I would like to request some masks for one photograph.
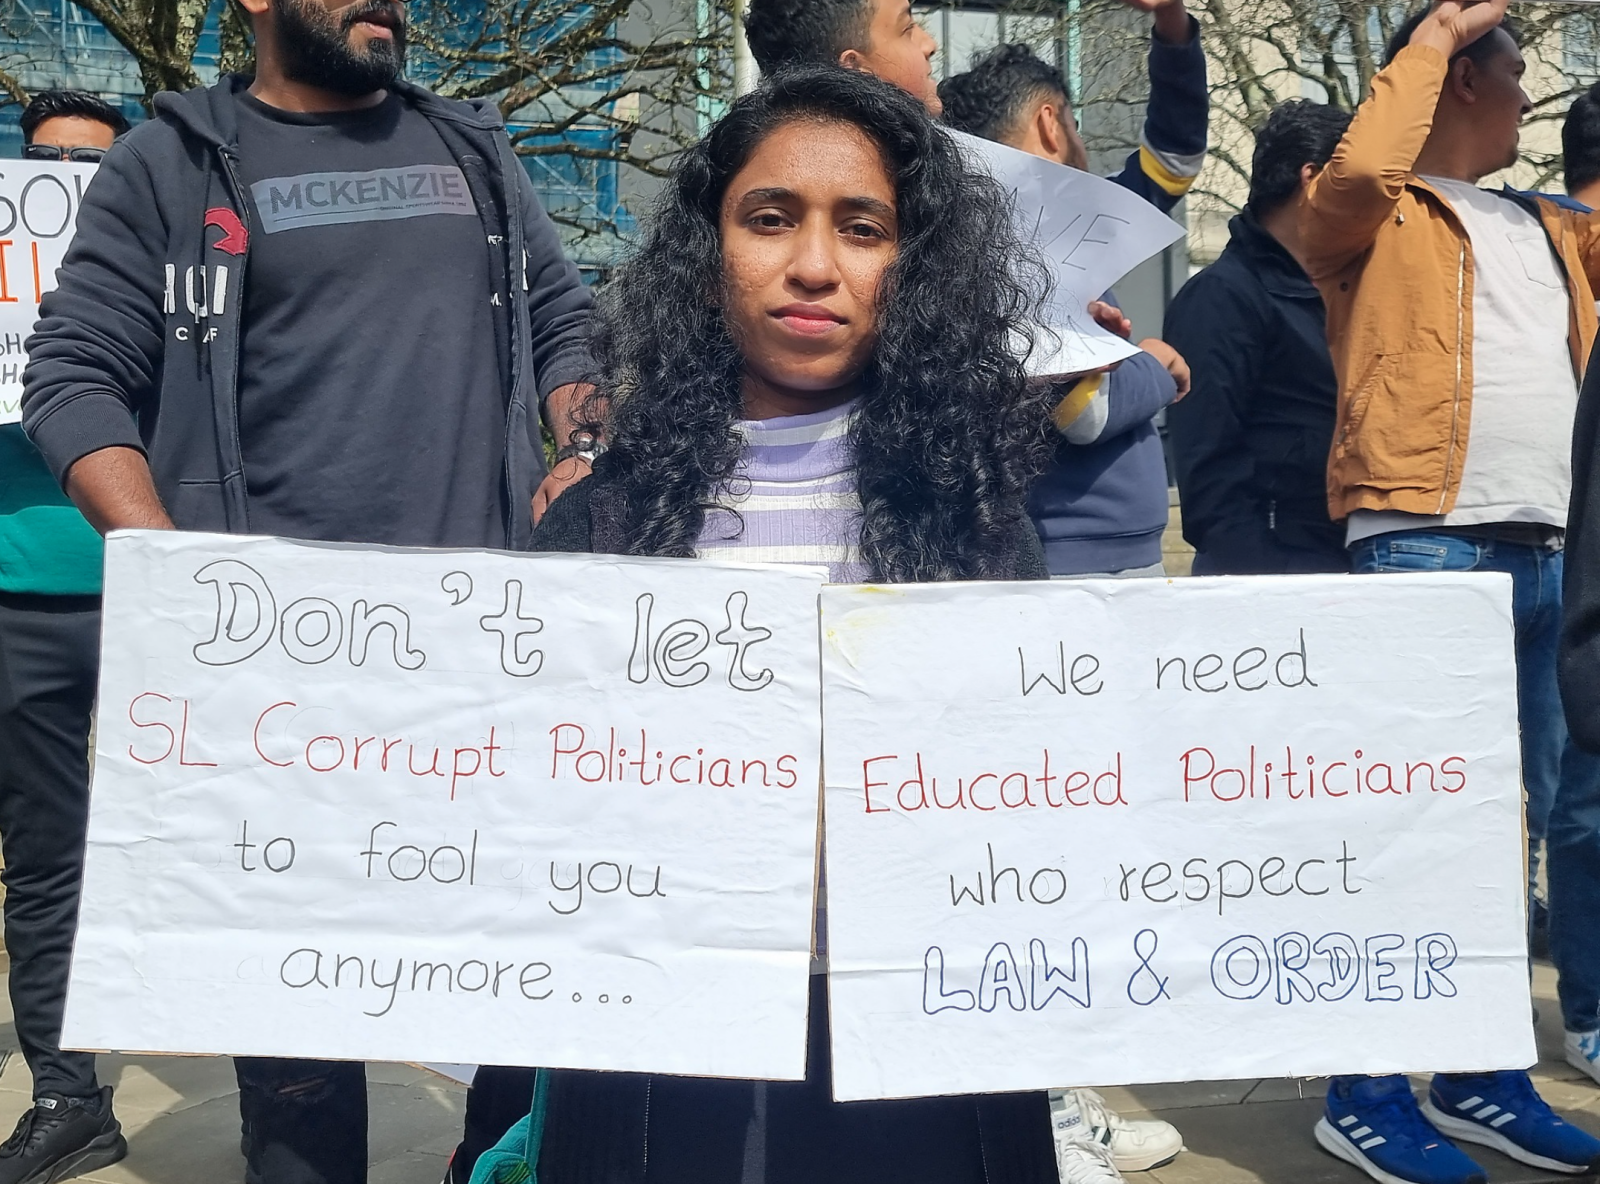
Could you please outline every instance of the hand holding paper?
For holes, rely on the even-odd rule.
[[[1168,217],[1116,183],[978,137],[952,132],[968,158],[1013,192],[1019,228],[1039,252],[1052,275],[1053,290],[1028,360],[1029,373],[1037,377],[1077,374],[1111,365],[1138,352],[1136,347],[1103,328],[1088,311],[1112,285],[1139,264],[1182,237],[1182,229]]]

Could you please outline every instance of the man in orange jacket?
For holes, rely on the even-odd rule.
[[[1324,297],[1339,389],[1337,422],[1328,467],[1329,512],[1343,521],[1356,572],[1469,570],[1505,572],[1513,576],[1519,704],[1530,841],[1542,839],[1554,801],[1600,794],[1600,762],[1571,748],[1555,683],[1564,533],[1571,487],[1571,441],[1578,386],[1596,332],[1595,287],[1600,285],[1600,223],[1541,199],[1478,187],[1480,178],[1516,162],[1520,119],[1529,111],[1516,28],[1505,21],[1506,0],[1442,0],[1405,23],[1391,43],[1389,59],[1331,161],[1310,186],[1299,226],[1308,270]],[[1536,1167],[1579,1175],[1600,1166],[1600,1142],[1554,1115],[1522,1072],[1437,1075],[1420,1109],[1404,1077],[1335,1078],[1316,1135],[1323,1148],[1388,1183],[1471,1184],[1486,1174],[1446,1136],[1486,1145]],[[1571,1061],[1600,1080],[1600,954],[1592,941],[1568,942],[1569,960],[1554,937]],[[1564,908],[1569,932],[1600,903],[1600,866],[1551,866],[1552,935]]]

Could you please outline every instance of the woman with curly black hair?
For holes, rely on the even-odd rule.
[[[1022,498],[1050,454],[1047,393],[1031,394],[1016,349],[1045,281],[1014,233],[1004,197],[992,181],[965,168],[953,143],[895,88],[855,73],[817,66],[788,74],[740,101],[680,163],[655,209],[641,249],[601,294],[593,351],[601,374],[589,430],[606,434],[611,448],[594,475],[555,504],[536,544],[665,557],[704,554],[705,527],[727,525],[715,506],[735,500],[752,421],[847,409],[849,448],[860,505],[859,575],[889,582],[1035,575]],[[871,178],[887,211],[852,206],[815,212],[839,239],[841,263],[832,271],[813,259],[764,261],[808,234],[784,200],[763,201],[765,185],[732,185],[758,155],[807,165],[850,198]],[[601,532],[583,540],[586,512]]]
[[[992,180],[965,167],[953,142],[900,90],[865,75],[826,66],[783,74],[736,105],[680,163],[658,204],[640,250],[602,295],[594,351],[601,372],[588,430],[610,441],[592,475],[556,500],[534,534],[533,549],[824,563],[838,582],[1045,578],[1044,556],[1024,510],[1028,482],[1050,458],[1048,392],[1030,387],[1016,354],[1044,287],[1013,230],[1006,196]],[[539,1174],[549,1184],[1057,1184],[1046,1097],[1042,1093],[843,1104],[831,1102],[824,978],[813,976],[807,1082],[759,1083],[575,1072],[553,1073]],[[527,1071],[482,1069],[469,1099],[468,1127],[510,1121],[532,1092]]]

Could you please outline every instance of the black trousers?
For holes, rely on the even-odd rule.
[[[832,1102],[826,983],[822,976],[812,976],[806,1081],[765,1083],[612,1073],[555,1072],[538,1176],[549,1184],[1058,1184],[1047,1099],[1042,1093],[848,1103]],[[465,1137],[457,1152],[453,1184],[464,1184],[477,1157],[528,1111],[534,1082],[531,1069],[481,1068],[468,1098]]]
[[[365,1184],[368,1159],[368,1111],[365,1066],[361,1063],[240,1057],[235,1058],[248,1184]]]
[[[536,1070],[531,1068],[488,1066],[480,1066],[467,1095],[463,1137],[455,1152],[448,1184],[467,1184],[479,1157],[498,1143],[508,1130],[528,1114],[532,1103]]]
[[[59,1042],[82,876],[88,807],[90,718],[97,684],[100,640],[99,597],[24,596],[0,593],[0,842],[4,855],[4,935],[11,962],[9,989],[18,1038],[33,1079],[34,1096],[49,1092],[69,1097],[91,1097],[98,1089],[93,1054],[62,1052]]]

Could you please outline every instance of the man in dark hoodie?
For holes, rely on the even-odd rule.
[[[400,80],[406,33],[404,8],[390,0],[242,0],[254,23],[258,75],[156,100],[156,117],[112,147],[84,198],[74,241],[27,350],[24,426],[68,494],[100,531],[132,527],[262,533],[309,539],[431,546],[522,548],[531,533],[535,491],[546,500],[560,482],[545,480],[534,410],[542,409],[564,453],[557,473],[574,478],[597,442],[572,435],[568,409],[586,392],[588,295],[516,158],[492,105],[449,102]],[[358,1064],[242,1058],[237,1063],[248,1181],[254,1184],[359,1184],[367,1175],[365,1070]]]
[[[1159,338],[1141,340],[1141,352],[1107,374],[1086,376],[1067,392],[1054,415],[1060,436],[1056,463],[1034,484],[1029,511],[1044,543],[1051,575],[1162,575],[1161,541],[1168,517],[1167,478],[1162,446],[1152,418],[1187,393],[1188,368],[1181,354]],[[1149,57],[1150,95],[1139,149],[1111,179],[1167,212],[1190,188],[1205,159],[1209,108],[1204,58],[1197,25],[1180,0],[1127,0],[1132,6],[1152,11],[1152,36]],[[1074,168],[1087,169],[1087,151],[1075,124],[1066,83],[1060,72],[1023,44],[1001,45],[975,60],[968,72],[946,79],[939,87],[946,122],[953,127]]]

